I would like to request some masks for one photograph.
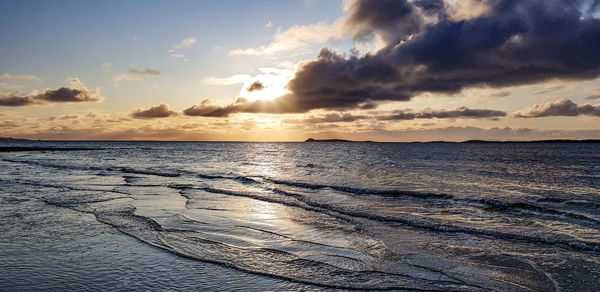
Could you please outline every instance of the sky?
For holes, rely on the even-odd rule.
[[[182,1],[58,1],[0,0],[0,137],[71,140],[291,141],[302,141],[308,138],[387,141],[589,139],[600,139],[600,0],[412,0]]]

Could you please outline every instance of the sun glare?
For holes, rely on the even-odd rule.
[[[267,68],[259,68],[260,72],[263,73],[246,80],[240,92],[240,96],[247,98],[252,101],[257,100],[269,100],[274,99],[290,92],[286,87],[286,86],[293,76],[293,72],[285,69]]]

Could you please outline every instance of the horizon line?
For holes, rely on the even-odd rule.
[[[5,137],[0,137],[0,142],[184,142],[207,143],[402,143],[406,144],[415,143],[497,143],[550,143],[554,142],[559,143],[600,143],[600,139],[552,139],[530,140],[492,140],[472,139],[457,141],[436,140],[420,141],[384,141],[362,140],[349,140],[337,138],[325,139],[317,139],[309,138],[304,140],[282,141],[263,141],[241,140],[150,140],[122,140],[100,139],[32,139]]]

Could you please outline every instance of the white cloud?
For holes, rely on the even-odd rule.
[[[185,58],[185,55],[180,53],[176,53],[172,52],[174,53],[169,53],[170,56],[174,58]]]
[[[114,82],[127,81],[138,81],[143,79],[141,76],[137,75],[123,74],[121,74],[112,78]]]
[[[189,37],[185,39],[184,39],[177,45],[173,47],[173,49],[168,50],[167,53],[168,54],[173,58],[179,59],[183,59],[184,61],[188,60],[183,53],[182,54],[179,50],[186,48],[191,47],[195,45],[197,41],[195,37]]]
[[[180,42],[180,44],[175,46],[176,49],[181,49],[183,48],[192,46],[196,44],[196,38],[194,37],[188,37]]]
[[[229,52],[230,55],[270,55],[300,49],[304,49],[311,45],[323,43],[332,40],[339,39],[345,35],[342,31],[343,21],[343,17],[330,24],[322,22],[315,24],[303,26],[293,26],[286,31],[282,31],[278,29],[274,35],[271,43],[259,47],[242,49],[234,49]]]
[[[269,28],[273,27],[273,23],[270,21],[264,25],[265,28]]]
[[[251,78],[249,75],[245,74],[238,74],[228,77],[210,77],[203,79],[203,83],[207,85],[226,85],[241,84],[245,82]]]
[[[66,78],[66,80],[67,84],[68,83],[71,88],[80,89],[87,89],[86,87],[80,79],[76,77],[70,77]]]
[[[27,74],[21,75],[15,75],[7,73],[0,75],[0,80],[7,81],[41,81],[43,80],[38,77],[33,75],[25,75]]]

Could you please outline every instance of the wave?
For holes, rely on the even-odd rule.
[[[402,224],[406,226],[438,232],[464,233],[479,236],[486,236],[506,240],[515,240],[561,246],[579,250],[600,251],[600,244],[581,240],[553,239],[513,233],[441,223],[426,217],[376,214],[365,210],[360,210],[337,207],[325,202],[317,201],[299,193],[290,192],[276,187],[270,187],[268,183],[310,190],[329,189],[355,195],[374,195],[392,197],[408,197],[426,200],[435,200],[450,204],[464,204],[492,212],[504,213],[509,212],[517,213],[527,211],[529,215],[558,216],[577,220],[578,225],[585,221],[596,226],[600,224],[600,220],[586,215],[555,209],[526,202],[506,202],[494,199],[482,199],[460,198],[453,195],[436,193],[401,190],[390,190],[359,188],[291,181],[262,177],[258,180],[251,177],[236,175],[232,173],[228,175],[216,174],[201,174],[187,171],[165,172],[121,166],[97,167],[84,167],[72,165],[64,165],[33,161],[27,161],[3,158],[6,162],[23,163],[63,169],[91,170],[96,171],[151,175],[167,177],[178,177],[184,174],[191,174],[197,177],[209,180],[233,180],[243,184],[258,185],[264,189],[270,191],[271,195],[248,192],[238,192],[211,187],[198,187],[188,184],[172,184],[166,186],[177,189],[197,189],[212,193],[217,193],[251,198],[272,203],[277,203],[312,211],[323,212],[337,217],[343,220],[352,220],[352,218],[363,218],[381,222]],[[538,202],[558,203],[567,205],[572,204],[596,207],[596,203],[554,199],[547,199]]]
[[[316,190],[327,188],[342,192],[360,195],[372,195],[396,197],[405,196],[421,199],[430,199],[443,200],[449,203],[457,203],[466,204],[490,211],[532,211],[549,215],[556,215],[589,222],[600,225],[600,220],[585,215],[559,210],[524,202],[505,202],[494,199],[482,199],[460,198],[447,194],[401,190],[385,190],[345,187],[333,185],[318,184],[280,180],[268,178],[264,178],[265,181],[269,181],[276,184]],[[596,207],[598,204],[590,202],[580,202],[565,200],[559,203]],[[558,200],[547,200],[550,202],[558,202]],[[542,199],[538,201],[544,202]]]
[[[143,169],[138,169],[130,167],[120,166],[99,167],[95,166],[87,166],[67,165],[57,164],[35,161],[31,161],[8,159],[4,158],[1,160],[8,162],[26,164],[58,169],[67,170],[92,171],[98,171],[105,175],[105,172],[119,172],[133,174],[138,174],[151,175],[165,177],[177,177],[181,175],[181,173],[167,172],[162,172],[153,170]]]
[[[440,274],[437,280],[426,279],[412,275],[375,270],[368,264],[352,257],[341,256],[311,257],[307,258],[282,250],[270,248],[247,248],[233,245],[205,237],[202,233],[165,227],[155,220],[135,213],[136,209],[128,205],[112,210],[103,210],[86,206],[96,200],[72,200],[55,196],[40,199],[47,204],[86,213],[93,214],[97,220],[141,241],[166,251],[192,259],[221,265],[243,271],[331,288],[383,290],[397,289],[451,291],[471,291],[480,290],[479,286],[468,284],[461,280]],[[254,228],[258,232],[269,232]]]
[[[267,202],[282,204],[288,206],[301,208],[308,211],[312,211],[321,212],[343,220],[353,220],[350,218],[362,218],[385,223],[396,223],[415,228],[444,233],[463,233],[478,236],[487,236],[502,240],[514,240],[551,245],[556,245],[577,250],[592,251],[600,251],[600,243],[577,240],[555,239],[485,229],[481,229],[434,222],[430,219],[425,217],[393,215],[381,215],[362,210],[351,209],[343,208],[320,202],[315,202],[301,195],[278,189],[272,190],[276,193],[287,197],[296,199],[296,201],[282,200],[281,197],[271,197],[255,194],[238,192],[227,190],[208,187],[194,187],[186,186],[183,188],[200,190],[208,192],[255,199]],[[171,185],[170,187],[176,188],[179,186]]]

